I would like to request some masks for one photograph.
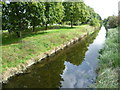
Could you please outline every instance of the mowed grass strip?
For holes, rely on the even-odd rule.
[[[39,55],[46,52],[47,51],[52,49],[70,40],[75,37],[79,37],[79,36],[84,34],[84,33],[89,31],[90,32],[94,30],[95,28],[91,26],[87,25],[83,25],[81,26],[75,26],[74,28],[66,27],[62,27],[58,29],[52,29],[45,31],[39,31],[34,34],[29,35],[23,38],[18,39],[18,38],[11,39],[10,37],[10,39],[6,39],[2,46],[1,45],[2,49],[2,72],[5,71],[6,71],[6,69],[11,67],[15,67],[21,63],[25,63],[25,61],[30,59],[33,58],[34,58]],[[16,41],[14,44],[13,41]],[[8,41],[9,43],[6,42]],[[3,34],[4,36],[4,33]],[[4,41],[4,38],[3,39]],[[8,44],[5,44],[6,43]]]

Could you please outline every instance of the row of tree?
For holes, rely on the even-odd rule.
[[[32,26],[33,33],[35,31],[35,27],[38,26],[45,26],[47,30],[48,26],[48,25],[57,24],[67,23],[69,22],[72,28],[74,24],[85,24],[89,23],[91,25],[96,26],[100,26],[101,17],[96,13],[95,12],[93,9],[86,5],[85,4],[84,2],[49,2],[12,2],[8,3],[2,3],[2,30],[8,30],[10,32],[15,32],[19,38],[20,36],[21,38],[21,34],[20,33],[25,30]]]

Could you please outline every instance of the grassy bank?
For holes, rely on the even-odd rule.
[[[105,46],[102,50],[100,56],[100,61],[99,65],[100,65],[99,67],[100,71],[99,69],[96,85],[95,83],[94,87],[99,88],[118,88],[118,75],[119,67],[118,63],[119,65],[118,61],[119,63],[118,58],[118,45],[119,47],[118,42],[118,30],[116,29],[109,29],[107,37],[105,44]]]
[[[89,31],[90,32],[94,30],[95,28],[88,25],[83,25],[81,26],[75,26],[74,28],[66,27],[61,27],[58,29],[52,29],[45,31],[40,31],[32,33],[32,32],[29,34],[25,34],[23,38],[7,37],[9,36],[7,32],[3,33],[3,45],[1,46],[3,51],[2,52],[2,72],[7,70],[7,69],[11,67],[15,67],[21,63],[25,63],[25,61],[35,57],[41,54],[46,52],[47,51],[52,49],[66,42],[75,37],[77,37],[84,34],[85,33]],[[14,36],[13,34],[12,36]]]

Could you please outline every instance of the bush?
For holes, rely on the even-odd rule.
[[[92,19],[90,22],[91,27],[92,26],[96,26],[100,27],[100,20],[99,20],[95,18],[96,19]]]
[[[108,28],[116,28],[118,25],[118,16],[110,16],[106,19],[104,19],[104,25]]]

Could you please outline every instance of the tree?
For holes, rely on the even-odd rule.
[[[54,15],[54,3],[52,2],[45,2],[44,6],[45,4],[45,16],[44,23],[46,26],[46,31],[48,27],[48,24],[52,24],[54,21],[54,17],[53,19]]]
[[[44,9],[45,11],[44,3],[42,2],[37,3],[39,2],[29,2],[25,5],[27,5],[26,9],[27,17],[26,15],[27,20],[31,23],[30,24],[33,28],[33,33],[35,30],[35,26],[37,26],[41,24],[42,24],[42,23],[44,16]]]
[[[73,27],[73,23],[79,21],[80,13],[79,14],[80,10],[80,4],[75,2],[68,2],[66,3],[67,2],[63,3],[65,10],[65,16],[63,21],[70,21],[71,23],[71,27]]]
[[[116,28],[118,25],[118,17],[113,15],[114,16],[109,16],[108,19],[108,27],[111,28]]]
[[[10,28],[8,28],[8,18],[9,20],[8,15],[9,15],[8,10],[8,5],[4,3],[2,3],[2,30],[8,30],[10,33]]]
[[[45,15],[44,13],[45,17],[44,22],[43,22],[46,26],[46,30],[48,26],[48,24],[58,23],[62,21],[64,14],[64,9],[62,5],[62,3],[52,2],[46,2],[44,3],[45,7]]]
[[[26,31],[24,30],[28,29],[28,26],[32,26],[33,33],[35,31],[35,27],[40,25],[41,26],[46,26],[46,30],[48,27],[48,25],[57,24],[62,22],[70,22],[72,28],[74,23],[75,24],[79,22],[83,24],[91,23],[90,24],[90,25],[97,26],[99,26],[101,22],[101,18],[93,9],[88,6],[86,6],[84,2],[63,2],[65,3],[59,2],[11,2],[9,3],[4,3],[3,6],[3,14],[2,16],[3,22],[2,24],[3,30],[8,30],[9,32],[13,32],[12,31],[16,33],[18,37],[21,37],[21,32]]]
[[[100,27],[100,20],[96,18],[92,18],[90,24],[91,26],[95,26]]]
[[[87,8],[89,12],[89,18],[88,16],[89,20],[88,18],[88,23],[92,26],[100,27],[102,24],[101,20],[102,22],[102,20],[99,14],[96,13],[93,8],[92,8],[88,6],[87,7]]]
[[[9,32],[13,31],[18,35],[16,36],[21,37],[21,31],[25,30],[26,29],[28,25],[28,20],[27,22],[25,8],[26,7],[24,3],[22,2],[12,2],[9,4],[3,5],[3,13],[2,17],[3,21],[3,26],[2,24],[3,28],[4,29],[8,29]]]
[[[106,29],[111,28],[116,28],[118,25],[118,20],[119,20],[118,16],[116,16],[112,15],[114,16],[109,16],[109,17],[104,19],[103,22],[104,25]]]
[[[80,15],[80,21],[83,25],[84,23],[87,24],[90,14],[88,9],[84,2],[80,2],[80,13],[79,11]]]
[[[58,2],[53,3],[55,4],[54,13],[54,18],[56,23],[58,23],[62,22],[62,20],[64,16],[64,8],[61,2],[58,3]]]

